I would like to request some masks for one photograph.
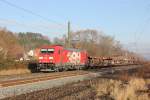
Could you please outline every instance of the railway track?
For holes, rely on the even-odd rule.
[[[65,72],[51,73],[43,75],[45,73],[41,74],[41,76],[38,75],[38,76],[24,78],[18,79],[8,80],[0,81],[0,88],[2,87],[6,87],[18,85],[31,83],[43,81],[55,79],[66,77],[68,77],[80,75],[84,75],[89,73],[90,72],[86,72],[90,70],[88,70],[86,71],[70,71]],[[102,68],[100,71],[105,72],[108,71],[109,73],[110,69],[108,66],[104,71],[103,70]],[[120,70],[124,70],[123,69],[123,67],[112,67],[110,68],[117,69],[121,68]],[[127,70],[131,68],[134,68],[132,67],[127,67],[126,65],[125,69],[127,69]]]
[[[62,72],[50,74],[43,76],[39,77],[38,75],[38,77],[30,78],[12,80],[0,81],[0,88],[4,87],[8,87],[13,86],[25,84],[37,82],[49,80],[61,78],[75,76],[79,75],[83,75],[88,74],[88,72],[82,71],[72,71],[68,72]]]
[[[39,76],[29,77],[26,78],[26,77],[20,79],[6,80],[2,81],[4,80],[0,80],[0,88],[2,87],[6,87],[18,85],[32,83],[42,81],[50,80],[60,78],[73,76],[80,75],[88,74],[90,72],[88,72],[89,70],[85,71],[68,71],[64,72],[52,73],[47,74],[45,73],[41,74],[41,76],[37,75]],[[105,66],[106,70],[104,70],[104,73],[106,71],[110,71],[111,67],[113,69],[121,70],[125,69],[127,70],[131,68],[135,68],[133,67],[138,68],[136,67],[138,66],[129,65],[125,67],[124,66],[122,67],[118,66],[120,67],[116,66],[106,67]],[[103,73],[103,68],[100,70],[98,71],[102,71]],[[129,66],[133,66],[131,67]],[[96,70],[98,70],[97,68]],[[44,74],[46,75],[43,75]]]
[[[22,77],[18,79],[17,78],[6,80],[6,77],[5,80],[0,79],[0,99],[13,96],[15,92],[15,95],[19,95],[32,92],[35,91],[43,90],[59,86],[63,85],[68,83],[77,82],[80,80],[83,81],[81,80],[91,79],[97,77],[110,78],[114,78],[118,76],[119,74],[118,72],[126,70],[130,70],[142,67],[143,66],[137,65],[134,65],[130,66],[125,66],[119,67],[121,66],[115,67],[109,67],[98,69],[92,69],[84,71],[68,71],[64,72],[48,73],[37,73],[32,75],[32,74],[28,76],[22,78]],[[113,74],[112,72],[113,70]]]

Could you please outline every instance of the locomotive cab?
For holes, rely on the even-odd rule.
[[[40,52],[40,54],[38,60],[39,64],[38,65],[38,69],[41,71],[58,71],[58,67],[57,69],[58,64],[61,65],[59,64],[61,55],[62,47],[60,46],[44,46],[46,47],[41,47]]]
[[[43,48],[40,50],[39,63],[53,63],[54,57],[53,56],[54,52],[54,48]]]

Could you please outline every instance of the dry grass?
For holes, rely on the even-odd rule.
[[[5,61],[1,61],[0,64],[0,75],[9,75],[20,74],[31,73],[29,69],[28,70],[28,66],[26,62],[15,62],[11,60],[10,61],[8,60],[3,60]]]
[[[136,74],[135,74],[137,77],[150,78],[150,63],[146,63],[148,64],[144,64],[143,67],[139,68]]]
[[[0,75],[8,75],[21,74],[30,73],[30,70],[29,69],[25,69],[21,68],[19,69],[14,69],[2,70],[0,71]]]
[[[134,77],[142,78],[145,79],[149,79],[150,77],[150,63],[147,63],[140,66],[143,66],[136,69],[133,69],[125,71],[120,71],[120,72],[117,76],[118,79],[124,81],[128,81],[132,79]]]
[[[110,80],[104,81],[101,83],[97,83],[99,84],[94,85],[95,89],[97,92],[97,99],[99,100],[100,98],[100,100],[105,97],[106,99],[107,100],[108,97],[115,100],[149,100],[150,98],[149,99],[148,94],[144,93],[145,94],[139,94],[136,92],[140,90],[144,90],[148,89],[144,86],[146,85],[144,80],[143,79],[133,78],[127,83],[129,84],[125,84],[121,82],[123,81]]]

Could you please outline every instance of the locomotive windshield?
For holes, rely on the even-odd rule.
[[[53,53],[54,51],[54,49],[47,49],[48,54],[49,53]]]
[[[50,48],[52,49],[41,49],[41,53],[54,53],[54,49]]]

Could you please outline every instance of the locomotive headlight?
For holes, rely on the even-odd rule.
[[[49,57],[49,59],[53,59],[53,57]]]
[[[39,57],[39,59],[43,59],[43,57]]]

